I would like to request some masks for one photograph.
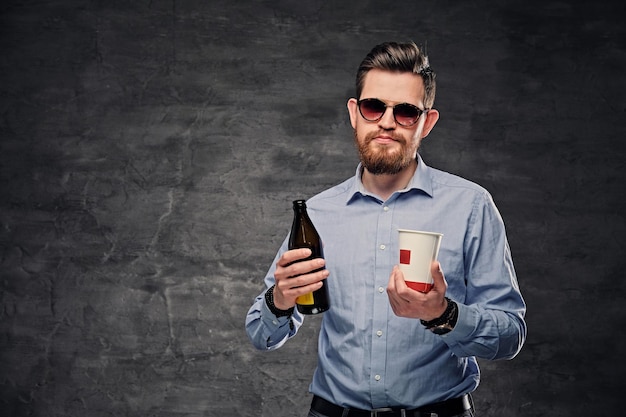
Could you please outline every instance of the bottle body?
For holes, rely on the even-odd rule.
[[[324,258],[321,238],[310,219],[306,210],[306,205],[304,200],[297,200],[293,202],[294,217],[288,245],[289,249],[309,248],[312,252],[311,256],[302,261],[318,258]],[[330,308],[330,302],[326,280],[323,280],[321,288],[313,292],[298,297],[296,301],[296,306],[299,312],[303,314],[316,314],[324,312]]]

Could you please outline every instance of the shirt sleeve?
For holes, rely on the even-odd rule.
[[[286,249],[287,245],[285,240],[264,280],[266,287],[262,293],[257,296],[246,317],[245,324],[247,334],[253,345],[260,350],[274,350],[279,348],[289,339],[294,336],[303,322],[304,316],[295,309],[293,314],[289,317],[276,317],[270,310],[265,300],[265,293],[275,282],[274,275],[275,265],[281,255]]]
[[[461,357],[474,356],[486,359],[511,359],[518,354],[526,338],[527,328],[524,319],[526,307],[519,288],[506,235],[503,221],[490,195],[486,193],[476,200],[465,240],[464,251],[466,291],[465,300],[456,300],[459,312],[456,327],[442,338],[456,355]]]

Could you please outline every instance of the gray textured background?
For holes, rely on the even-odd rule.
[[[523,351],[513,362],[482,362],[483,381],[475,396],[480,416],[528,416],[617,415],[622,408],[625,341],[625,218],[622,204],[625,181],[626,40],[623,1],[338,1],[25,1],[5,0],[0,7],[0,416],[305,416],[309,401],[308,385],[314,365],[319,318],[308,319],[299,337],[278,352],[260,353],[250,347],[243,329],[245,313],[262,286],[262,278],[291,222],[291,200],[309,196],[353,174],[356,162],[345,103],[352,94],[356,66],[373,45],[386,40],[425,42],[440,83],[436,105],[442,117],[422,148],[428,163],[478,182],[490,190],[505,219],[520,283],[528,304],[529,338]]]

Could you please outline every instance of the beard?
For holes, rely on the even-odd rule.
[[[414,151],[410,145],[410,141],[401,135],[393,133],[392,137],[401,148],[391,151],[385,146],[374,143],[372,142],[379,134],[379,132],[373,132],[366,135],[363,141],[359,141],[357,129],[354,129],[354,139],[362,165],[372,174],[377,175],[393,175],[397,174],[407,167],[416,159],[417,148]]]

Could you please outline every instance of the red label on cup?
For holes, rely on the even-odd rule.
[[[435,284],[428,283],[405,281],[407,286],[412,289],[423,293],[426,293],[430,291],[434,285]]]
[[[410,250],[402,249],[400,251],[400,263],[403,264],[410,264],[411,252]]]

